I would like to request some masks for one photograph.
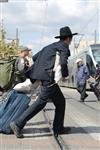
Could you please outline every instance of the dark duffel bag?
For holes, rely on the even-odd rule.
[[[10,126],[10,123],[15,120],[28,108],[30,100],[30,98],[26,95],[22,93],[18,93],[17,91],[13,90],[12,90],[9,92],[1,98],[0,103],[0,131],[4,133],[8,134],[12,133]]]
[[[100,99],[100,82],[94,82],[96,83],[91,83],[90,86],[92,90],[96,96],[99,101]]]

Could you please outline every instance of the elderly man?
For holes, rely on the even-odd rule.
[[[62,134],[66,132],[66,133],[69,132],[70,128],[69,127],[65,128],[64,127],[64,123],[65,105],[65,99],[57,83],[55,83],[54,79],[55,73],[53,69],[54,67],[56,54],[58,50],[60,54],[61,68],[61,69],[63,81],[65,81],[65,79],[68,75],[67,62],[67,60],[70,55],[69,45],[71,44],[72,39],[73,35],[76,35],[77,33],[72,34],[72,33],[69,27],[64,27],[60,29],[60,36],[55,37],[58,38],[60,38],[60,41],[56,42],[45,47],[39,52],[34,56],[33,55],[34,64],[31,69],[27,73],[32,82],[35,82],[36,80],[40,80],[42,84],[42,87],[41,92],[39,96],[35,102],[17,119],[13,122],[12,121],[11,126],[12,130],[17,137],[20,138],[22,137],[21,130],[25,125],[28,120],[29,120],[38,113],[44,108],[48,101],[48,99],[51,99],[55,106],[55,115],[54,119],[53,126],[54,135]]]
[[[84,102],[84,101],[88,96],[88,94],[86,92],[86,82],[89,78],[89,72],[87,66],[84,64],[82,59],[80,58],[76,60],[77,66],[77,71],[76,75],[77,81],[77,89],[80,94],[81,94],[80,101],[83,102]]]
[[[17,83],[24,82],[26,79],[25,74],[24,74],[26,70],[30,67],[29,64],[29,62],[27,58],[29,56],[29,52],[31,51],[28,47],[20,46],[19,48],[21,51],[20,55],[17,59],[15,63],[15,85]]]

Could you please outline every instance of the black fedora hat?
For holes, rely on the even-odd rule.
[[[67,26],[60,29],[60,36],[56,36],[55,38],[60,38],[67,37],[71,37],[78,34],[79,33],[72,33],[69,27]]]

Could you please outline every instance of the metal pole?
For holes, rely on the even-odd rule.
[[[18,53],[19,40],[18,35],[18,28],[16,28],[16,49]]]
[[[95,29],[94,38],[94,43],[96,44],[97,41],[96,36],[96,31]]]

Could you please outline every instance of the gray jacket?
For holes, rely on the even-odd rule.
[[[83,84],[86,83],[86,80],[89,79],[89,73],[88,69],[86,65],[82,64],[82,65],[78,67],[77,74],[76,72],[77,81],[79,84]]]

